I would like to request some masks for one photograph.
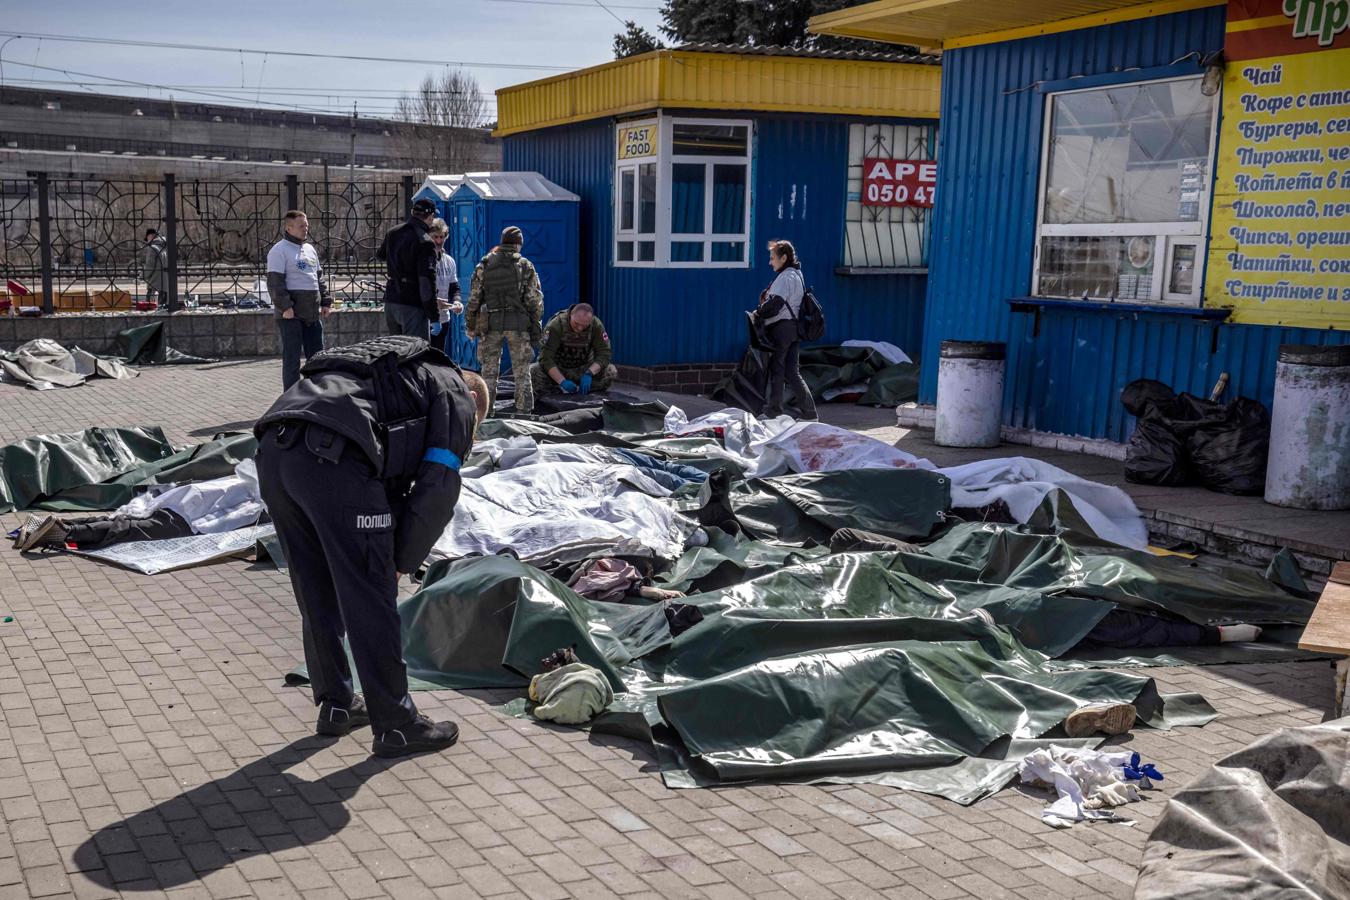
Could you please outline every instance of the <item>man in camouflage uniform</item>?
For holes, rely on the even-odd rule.
[[[529,369],[535,395],[551,391],[572,394],[586,394],[607,391],[617,376],[617,370],[611,363],[612,351],[607,332],[589,304],[582,302],[555,314],[546,326],[539,361]]]
[[[489,410],[495,404],[503,341],[508,345],[515,378],[515,408],[518,413],[530,414],[533,410],[534,400],[531,379],[527,377],[535,346],[540,341],[543,294],[537,273],[530,261],[521,255],[523,236],[519,228],[512,226],[502,232],[500,245],[481,260],[473,273],[465,319],[466,332],[470,338],[478,337],[478,357],[482,367],[482,375],[489,387]]]

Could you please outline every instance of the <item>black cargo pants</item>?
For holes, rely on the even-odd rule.
[[[343,638],[349,642],[375,733],[408,725],[417,712],[408,690],[397,606],[397,575],[394,562],[394,518],[384,486],[364,452],[321,426],[290,422],[269,427],[260,441],[257,462],[260,489],[286,559],[302,619],[305,659],[316,705],[326,701],[345,708],[351,704],[354,690]]]

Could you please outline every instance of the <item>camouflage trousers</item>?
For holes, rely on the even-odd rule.
[[[515,387],[515,410],[520,413],[532,413],[534,405],[534,395],[532,382],[529,376],[529,367],[535,356],[529,333],[524,331],[496,331],[480,335],[476,352],[482,368],[481,374],[489,386],[489,409],[495,406],[501,363],[503,341],[508,346]]]
[[[533,391],[536,396],[552,393],[561,393],[561,389],[543,369],[539,362],[530,366],[530,377],[533,384]],[[608,391],[617,377],[617,368],[610,363],[592,378],[591,393],[602,393]],[[566,369],[559,367],[564,377],[579,384],[582,375],[589,367],[577,369]]]

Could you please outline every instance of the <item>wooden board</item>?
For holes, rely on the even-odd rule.
[[[1307,627],[1299,643],[1300,648],[1309,650],[1350,655],[1350,562],[1338,562],[1334,567]]]

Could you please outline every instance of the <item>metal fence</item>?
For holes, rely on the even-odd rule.
[[[265,284],[267,251],[281,235],[284,212],[293,207],[308,213],[311,240],[316,246],[333,292],[348,303],[380,300],[385,267],[374,256],[385,232],[404,220],[414,188],[412,179],[301,180],[294,176],[272,181],[178,181],[172,174],[157,180],[61,179],[37,172],[28,178],[0,182],[0,281],[17,280],[34,293],[28,298],[9,297],[17,303],[42,306],[46,312],[124,309],[148,296],[144,277],[145,231],[154,227],[167,240],[169,303],[232,306],[258,295]],[[1,283],[0,296],[11,293]]]

